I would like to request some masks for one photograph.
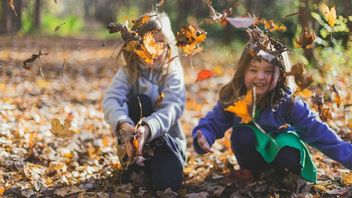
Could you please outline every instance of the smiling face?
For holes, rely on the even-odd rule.
[[[261,60],[260,62],[256,60],[251,60],[249,64],[244,73],[244,82],[245,86],[247,89],[251,89],[255,84],[256,87],[256,94],[258,95],[262,95],[273,89],[276,86],[278,78],[278,72],[276,72],[276,69],[274,65],[262,59]]]

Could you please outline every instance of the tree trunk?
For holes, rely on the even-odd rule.
[[[351,10],[352,8],[351,4],[351,0],[344,0],[344,8],[345,16],[351,16],[352,14],[352,10]],[[352,26],[352,22],[348,20],[347,24],[349,29],[350,29],[350,33],[349,33],[351,36]]]
[[[34,5],[34,14],[33,18],[34,24],[33,23],[34,29],[39,30],[41,25],[41,0],[35,0]]]
[[[0,34],[6,34],[8,33],[9,25],[8,16],[7,18],[9,9],[8,7],[7,0],[1,0],[1,11],[0,28]]]

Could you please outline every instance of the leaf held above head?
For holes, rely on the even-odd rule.
[[[248,123],[253,120],[251,115],[250,108],[253,103],[253,89],[250,89],[246,94],[245,96],[236,101],[231,105],[225,108],[224,110],[230,112],[234,113],[235,115],[241,119],[241,123]]]

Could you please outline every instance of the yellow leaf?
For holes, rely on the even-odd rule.
[[[64,124],[60,124],[62,123],[58,120],[60,119],[54,118],[51,122],[52,127],[50,130],[52,134],[58,137],[70,137],[74,135],[75,133],[75,131],[69,129],[71,126],[71,122],[73,118],[72,119],[72,114],[69,114],[66,119],[65,118]]]
[[[222,67],[220,65],[216,65],[216,67],[215,65],[213,69],[212,69],[216,76],[223,76],[224,72]]]
[[[352,185],[352,173],[342,173],[342,183],[346,185]]]
[[[335,25],[336,19],[337,18],[336,15],[336,11],[335,6],[331,7],[331,9],[329,9],[329,8],[326,4],[322,3],[319,6],[319,8],[320,12],[321,12],[331,28],[332,27]]]
[[[0,196],[2,196],[4,194],[5,190],[6,189],[2,186],[0,186]]]
[[[49,87],[49,83],[45,80],[41,79],[37,79],[35,83],[36,83],[37,86],[41,88],[45,88]]]
[[[243,98],[240,99],[234,102],[234,104],[229,106],[223,110],[228,111],[234,113],[235,115],[241,119],[241,123],[249,123],[252,119],[251,114],[249,110],[249,107],[252,105],[253,101],[253,91],[254,90],[250,89]]]

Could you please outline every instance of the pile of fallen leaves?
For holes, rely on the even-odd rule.
[[[110,84],[115,71],[114,42],[108,42],[103,48],[100,41],[74,40],[62,40],[58,42],[54,40],[27,38],[13,40],[0,48],[0,195],[12,197],[87,197],[91,196],[108,197],[120,196],[127,197],[141,197],[150,196],[151,192],[142,187],[137,187],[130,183],[125,185],[119,184],[121,168],[116,151],[116,140],[104,120],[101,103],[105,90]],[[184,59],[187,93],[186,109],[181,120],[188,142],[188,160],[184,172],[184,186],[179,192],[173,192],[169,189],[156,194],[161,197],[230,197],[259,197],[304,196],[312,197],[327,196],[351,196],[352,191],[350,185],[352,181],[350,172],[335,162],[312,150],[314,160],[318,167],[318,183],[314,185],[305,183],[292,176],[282,176],[269,172],[257,178],[253,178],[251,174],[240,170],[237,162],[230,148],[229,140],[231,133],[227,132],[224,139],[216,142],[214,146],[215,153],[200,156],[195,153],[192,147],[191,129],[198,121],[217,101],[218,88],[231,79],[235,55],[212,51],[205,51],[192,59],[193,68],[189,66],[189,58]],[[336,127],[343,129],[345,134],[350,134],[352,127],[348,121],[351,117],[350,107],[342,106],[338,108],[331,102],[331,113]],[[347,76],[340,75],[344,85],[338,92],[344,104],[352,103],[347,91],[352,88]],[[23,68],[23,61],[37,53],[41,49],[48,54],[30,63],[30,71]],[[301,95],[310,101],[312,91],[302,91]],[[200,74],[198,65],[208,65]]]

